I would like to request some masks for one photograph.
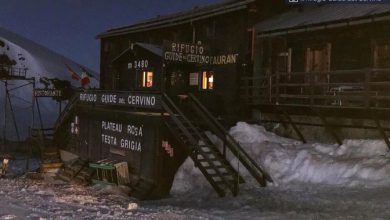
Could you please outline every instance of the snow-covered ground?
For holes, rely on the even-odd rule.
[[[170,198],[154,201],[139,201],[127,196],[126,188],[93,186],[85,187],[66,184],[57,180],[36,180],[27,178],[9,179],[0,179],[0,219],[24,218],[31,219],[47,218],[58,219],[390,219],[390,175],[390,161],[387,146],[380,140],[345,140],[342,146],[316,143],[302,144],[294,140],[279,137],[260,126],[239,123],[229,131],[272,177],[275,182],[264,188],[258,187],[240,164],[239,169],[247,182],[241,186],[239,195],[235,197],[230,196],[219,198],[190,160],[186,161],[177,173]],[[238,166],[237,161],[232,160],[232,165]]]
[[[118,219],[386,219],[390,219],[389,200],[390,192],[389,188],[362,188],[350,187],[346,188],[340,187],[322,187],[306,185],[287,187],[282,186],[253,189],[242,189],[238,197],[231,197],[219,198],[213,193],[206,194],[190,193],[175,195],[170,198],[156,201],[144,201],[140,202],[127,196],[124,189],[108,187],[104,188],[94,187],[84,187],[65,184],[59,181],[50,183],[40,180],[20,179],[0,179],[0,219]]]

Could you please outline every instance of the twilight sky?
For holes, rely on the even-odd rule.
[[[65,56],[98,72],[99,72],[99,40],[95,39],[96,35],[108,29],[131,24],[145,19],[193,8],[195,6],[200,6],[223,1],[221,0],[0,0],[0,27],[21,35],[27,38],[45,46]]]

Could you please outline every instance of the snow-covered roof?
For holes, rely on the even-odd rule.
[[[69,74],[65,64],[69,65],[73,69],[78,73],[81,73],[80,65],[87,69],[90,73],[96,77],[92,82],[94,86],[97,86],[99,82],[99,74],[70,59],[47,48],[39,44],[7,30],[0,27],[0,40],[5,44],[3,48],[0,44],[0,54],[6,54],[17,61],[17,67],[28,67],[28,77],[39,77],[58,78],[64,80],[71,80],[70,74]],[[77,81],[72,83],[76,86],[79,86]]]
[[[27,78],[35,77],[36,88],[41,88],[45,86],[39,82],[39,77],[54,78],[70,81],[74,87],[81,87],[79,80],[72,80],[71,75],[67,69],[66,64],[70,66],[77,74],[81,75],[81,69],[82,65],[51,50],[43,46],[10,31],[0,28],[0,54],[16,62],[15,68],[27,68]],[[0,140],[5,135],[7,139],[16,140],[16,131],[13,125],[12,112],[14,113],[21,139],[24,140],[28,134],[28,128],[32,126],[39,127],[38,123],[32,124],[32,99],[33,89],[32,85],[28,85],[17,88],[27,82],[18,80],[13,80],[8,82],[9,89],[18,88],[10,91],[13,112],[10,108],[9,103],[6,110],[3,106],[6,99],[5,94],[5,87],[4,83],[0,82],[0,115],[4,115],[5,110],[9,116],[5,121],[0,119]],[[50,98],[42,98],[38,100],[44,127],[52,127],[58,115],[59,108],[59,104],[54,101]],[[97,87],[99,84],[99,75],[93,71],[86,68],[95,78],[91,80],[91,87]],[[39,121],[36,113],[35,115],[35,122]]]

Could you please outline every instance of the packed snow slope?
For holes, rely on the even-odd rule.
[[[27,68],[27,77],[35,77],[36,85],[37,88],[42,88],[45,86],[38,82],[40,77],[54,78],[71,81],[72,85],[76,87],[80,87],[80,82],[72,80],[65,64],[69,65],[73,70],[79,74],[81,73],[80,64],[79,64],[32,41],[2,28],[0,28],[0,56],[10,60],[15,64],[14,68]],[[22,140],[27,137],[28,131],[28,127],[32,125],[32,85],[28,85],[11,91],[11,102],[15,113],[16,121]],[[11,115],[11,110],[8,102],[8,108],[4,108],[5,96],[4,82],[0,82],[0,114],[2,118],[0,121],[0,138],[4,138],[16,140],[16,131],[14,127]],[[58,103],[54,102],[51,98],[40,98],[39,103],[43,118],[44,127],[51,127],[58,115],[59,108]],[[15,88],[27,83],[24,81],[17,81],[8,81],[9,89]],[[87,70],[96,77],[90,81],[93,88],[98,86],[98,74],[88,69]],[[5,109],[8,113],[7,120],[5,120],[4,113]],[[75,53],[79,53],[83,51],[75,51]],[[35,123],[35,127],[41,126]],[[36,123],[39,118],[35,118]],[[4,126],[6,122],[6,127]]]
[[[270,185],[286,187],[304,184],[326,186],[370,188],[385,187],[390,187],[390,156],[389,151],[383,140],[344,140],[343,145],[316,143],[303,144],[298,141],[281,137],[267,131],[261,126],[248,124],[240,121],[238,124],[230,129],[230,133],[243,147],[250,156],[270,174],[274,182],[269,184]],[[200,172],[193,164],[194,163],[188,158],[176,175],[174,184],[172,190],[173,194],[187,192],[197,193],[208,192],[212,190]],[[240,171],[247,183],[245,187],[250,188],[258,187],[253,179],[241,164],[235,159],[230,159],[231,164]],[[216,137],[212,136],[215,142],[219,141]]]

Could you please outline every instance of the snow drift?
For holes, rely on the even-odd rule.
[[[15,62],[14,68],[27,68],[27,77],[35,77],[36,85],[37,88],[42,88],[45,86],[39,83],[39,77],[54,78],[71,81],[72,85],[76,87],[80,86],[80,82],[72,80],[65,65],[66,63],[77,72],[80,72],[80,65],[73,61],[46,48],[34,42],[4,29],[0,28],[0,55],[4,55]],[[28,134],[28,127],[32,125],[32,84],[22,88],[11,91],[11,100],[14,110],[18,127],[22,140],[26,138]],[[16,139],[16,133],[14,128],[9,105],[7,109],[4,108],[5,96],[5,92],[4,83],[0,83],[0,114],[2,118],[0,121],[0,138]],[[44,127],[52,127],[55,120],[58,115],[59,108],[58,103],[54,102],[51,98],[40,98],[39,103],[43,118]],[[26,83],[26,81],[8,81],[9,89],[15,88]],[[94,88],[98,85],[98,79],[93,79],[91,83]],[[8,117],[4,121],[4,111],[7,111]],[[88,70],[97,78],[97,74],[90,70]],[[5,122],[7,128],[4,130]],[[38,118],[34,119],[37,123]],[[37,127],[38,123],[34,125]]]
[[[354,187],[375,187],[390,186],[390,157],[386,144],[380,140],[344,140],[343,145],[315,143],[307,144],[303,144],[298,141],[277,136],[273,133],[266,131],[263,126],[255,125],[251,125],[240,121],[238,124],[230,129],[230,134],[238,141],[254,160],[266,170],[271,176],[274,181],[273,185],[278,186],[286,186],[298,184],[320,184],[333,186]],[[172,190],[173,193],[192,192],[201,192],[211,188],[198,169],[193,166],[193,163],[189,157],[176,174]],[[238,163],[236,159],[230,159],[231,164],[237,169],[238,168],[247,182],[246,187],[257,187],[256,183],[242,165]]]

